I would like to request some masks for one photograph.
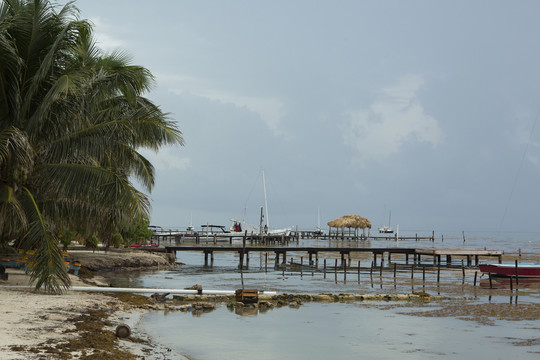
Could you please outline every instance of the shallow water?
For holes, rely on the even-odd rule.
[[[356,358],[360,355],[373,359],[402,358],[464,358],[481,357],[536,359],[540,353],[540,323],[538,319],[506,321],[494,314],[489,323],[463,319],[450,316],[423,317],[415,312],[427,310],[425,305],[414,305],[404,313],[401,305],[360,303],[350,304],[330,304],[308,303],[298,309],[286,308],[275,309],[263,314],[243,316],[231,312],[224,306],[198,317],[183,313],[148,313],[138,326],[140,330],[150,334],[154,340],[195,359],[246,358],[251,355],[263,359],[287,358],[318,359],[337,357],[344,359]],[[336,254],[320,255],[318,268],[308,267],[306,254],[291,254],[295,265],[274,268],[273,254],[269,254],[268,262],[264,254],[251,254],[249,269],[239,272],[237,254],[215,253],[213,267],[205,267],[203,254],[180,252],[176,260],[184,264],[173,270],[126,274],[116,273],[111,280],[115,286],[139,286],[161,288],[183,288],[196,284],[202,285],[204,289],[234,290],[242,287],[276,291],[280,293],[333,293],[382,294],[424,292],[456,299],[464,299],[471,304],[511,304],[515,307],[540,305],[540,281],[522,279],[518,287],[514,282],[511,290],[509,279],[494,279],[490,290],[488,279],[476,272],[477,282],[474,286],[475,269],[467,269],[464,277],[459,264],[451,269],[442,268],[438,283],[436,268],[419,264],[414,269],[398,257],[391,259],[399,264],[395,278],[392,267],[385,267],[382,272],[370,270],[371,255],[366,254],[350,260],[352,268],[346,272],[334,268]],[[413,241],[372,240],[368,242],[332,242],[330,246],[466,248],[505,250],[504,261],[523,260],[539,260],[540,245],[538,233],[504,234],[476,233],[466,235],[465,243],[461,232],[452,236],[444,235],[444,241],[436,234],[436,241]],[[300,245],[329,246],[328,241],[314,240],[300,240]],[[448,302],[428,304],[429,308],[445,307]],[[326,275],[322,268],[323,258],[328,260]],[[361,266],[359,275],[357,267],[359,260]],[[304,266],[297,265],[303,260]]]
[[[285,308],[277,309],[255,316],[243,316],[234,314],[224,307],[198,317],[183,313],[149,313],[144,316],[142,330],[152,334],[153,340],[196,359],[246,359],[252,357],[260,359],[327,359],[331,358],[350,359],[366,358],[373,359],[464,358],[490,358],[499,359],[511,357],[522,359],[537,359],[540,352],[540,346],[515,346],[512,342],[533,337],[540,330],[540,321],[512,322],[501,321],[494,326],[479,325],[473,322],[450,318],[425,318],[399,314],[397,309],[383,310],[364,304],[328,304],[308,303],[297,309]]]

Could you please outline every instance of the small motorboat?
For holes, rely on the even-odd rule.
[[[507,264],[480,264],[479,267],[481,272],[485,273],[489,273],[496,276],[507,276],[530,277],[540,277],[540,261],[535,263],[529,263]]]

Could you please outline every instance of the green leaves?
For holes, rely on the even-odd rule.
[[[136,219],[147,218],[151,208],[148,197],[133,186],[132,179],[138,179],[150,192],[154,183],[154,169],[151,163],[137,151],[141,148],[157,149],[168,144],[183,144],[182,135],[177,127],[159,107],[143,96],[150,88],[154,80],[148,69],[131,64],[129,57],[122,50],[106,55],[94,44],[91,25],[86,21],[78,19],[78,11],[71,3],[58,10],[48,1],[42,0],[3,1],[0,10],[0,244],[14,241],[22,248],[36,250],[33,260],[32,276],[37,288],[44,288],[50,292],[61,292],[70,284],[59,248],[57,233],[65,228],[87,236],[109,236]]]

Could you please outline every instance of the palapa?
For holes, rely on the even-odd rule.
[[[328,222],[328,226],[336,228],[359,228],[363,229],[367,228],[371,229],[371,222],[367,219],[359,215],[345,215],[339,218]]]

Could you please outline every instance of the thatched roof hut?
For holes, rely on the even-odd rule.
[[[337,219],[327,222],[328,226],[336,228],[353,228],[357,229],[359,228],[363,229],[367,228],[371,229],[372,225],[369,220],[359,215],[346,215]]]

